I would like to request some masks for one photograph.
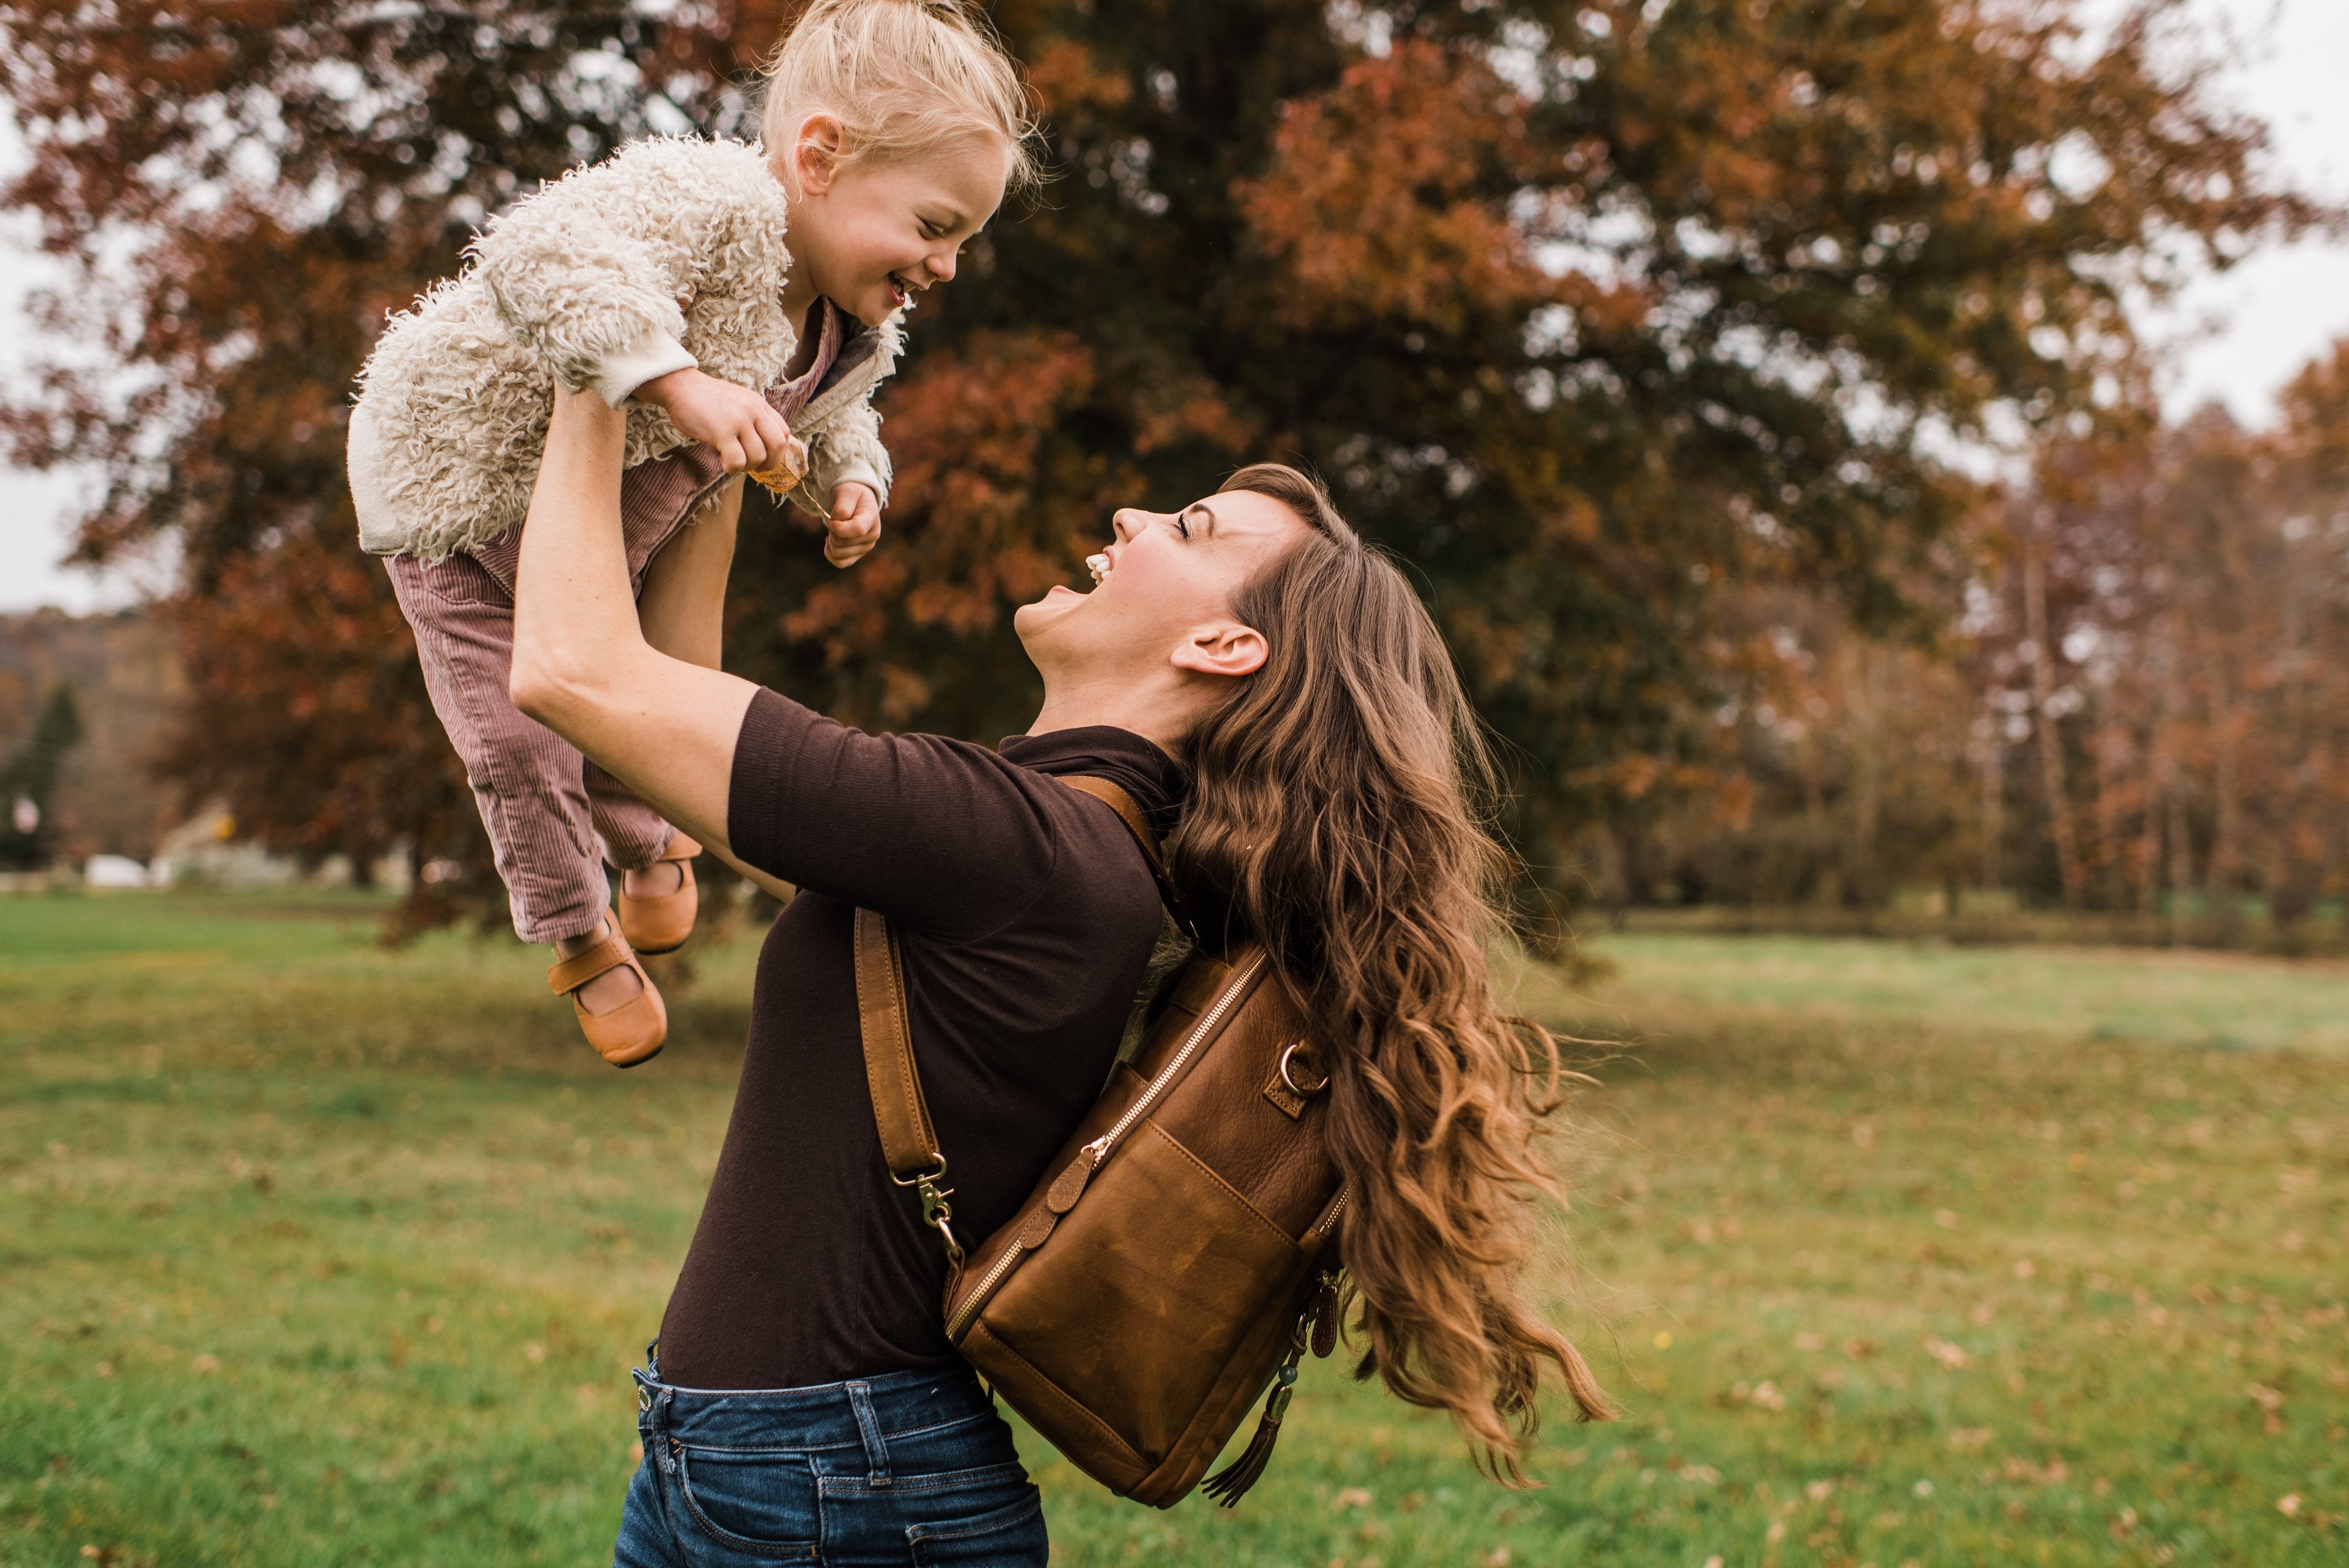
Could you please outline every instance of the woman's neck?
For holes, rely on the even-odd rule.
[[[1196,725],[1212,694],[1194,689],[1187,681],[1150,682],[1139,685],[1129,681],[1048,681],[1045,699],[1027,734],[1037,735],[1091,726],[1110,726],[1141,735],[1172,755],[1179,755],[1184,742]]]

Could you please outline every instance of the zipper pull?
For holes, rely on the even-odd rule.
[[[1080,1199],[1106,1148],[1109,1138],[1105,1136],[1082,1147],[1076,1157],[1057,1177],[1047,1192],[1046,1206],[1055,1215],[1066,1214]]]

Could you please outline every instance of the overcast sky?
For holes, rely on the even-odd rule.
[[[2166,400],[2174,414],[2219,400],[2248,425],[2271,421],[2274,393],[2307,362],[2349,331],[2349,242],[2324,242],[2278,248],[2189,289],[2144,328],[2175,351]],[[2189,9],[2205,25],[2228,31],[2249,45],[2246,61],[2229,78],[2230,97],[2270,121],[2280,162],[2309,189],[2336,199],[2349,195],[2349,0],[2189,0]],[[157,569],[117,571],[103,578],[57,566],[84,483],[75,476],[29,473],[0,466],[0,612],[52,604],[81,611],[129,602]],[[39,259],[27,254],[27,229],[14,220],[0,223],[0,379],[16,377],[34,346],[21,306],[24,294],[47,275]],[[21,144],[0,112],[0,167],[17,167]],[[2111,14],[2124,0],[2085,0],[2092,13]]]

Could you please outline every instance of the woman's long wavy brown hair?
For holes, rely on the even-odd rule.
[[[1614,1414],[1582,1356],[1524,1298],[1539,1198],[1557,1189],[1535,1146],[1566,1076],[1555,1038],[1495,1006],[1486,949],[1503,927],[1496,896],[1508,864],[1485,821],[1495,782],[1489,751],[1436,626],[1396,565],[1344,523],[1318,483],[1290,467],[1262,463],[1241,470],[1222,486],[1278,500],[1311,526],[1310,535],[1244,585],[1232,607],[1270,644],[1266,665],[1219,702],[1190,738],[1193,797],[1168,852],[1172,879],[1204,940],[1252,937],[1264,943],[1328,1052],[1332,1096],[1326,1137],[1352,1192],[1340,1236],[1363,1351],[1359,1375],[1377,1375],[1403,1400],[1452,1412],[1482,1463],[1514,1483],[1537,1426],[1542,1366],[1556,1367],[1585,1419]]]

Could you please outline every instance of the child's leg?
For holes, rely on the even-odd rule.
[[[674,658],[711,669],[719,668],[725,590],[734,550],[743,492],[738,479],[690,524],[679,526],[658,548],[645,567],[638,599],[639,620],[648,645]],[[624,890],[632,898],[663,897],[679,890],[684,876],[675,864],[659,858],[676,831],[651,808],[598,767],[589,763],[585,777],[595,826],[602,835],[614,865],[624,871]]]
[[[509,693],[513,621],[511,599],[481,564],[461,554],[429,565],[405,556],[386,558],[394,590],[414,634],[432,704],[465,766],[522,940],[533,943],[574,943],[599,929],[609,897],[579,752],[513,707]]]
[[[742,497],[742,482],[738,478],[705,507],[698,520],[678,527],[646,564],[638,597],[639,621],[647,640],[652,647],[677,659],[709,669],[719,668],[725,590],[734,552]]]

